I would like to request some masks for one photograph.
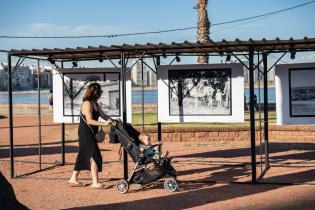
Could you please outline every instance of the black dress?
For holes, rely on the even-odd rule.
[[[90,159],[93,158],[93,159],[97,165],[99,173],[100,172],[102,171],[102,157],[96,140],[95,135],[98,131],[98,126],[90,125],[90,127],[88,126],[84,120],[85,116],[81,113],[80,119],[80,123],[78,129],[79,148],[79,152],[76,161],[74,168],[75,171],[86,170],[90,170],[91,168]],[[97,121],[100,115],[99,111],[94,109],[94,105],[93,107],[92,114],[92,118]],[[84,119],[81,118],[84,117]],[[92,132],[93,129],[93,134]]]

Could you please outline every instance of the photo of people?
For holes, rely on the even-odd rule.
[[[170,115],[232,115],[231,106],[231,69],[210,69],[208,70],[170,70],[168,75],[169,79]]]

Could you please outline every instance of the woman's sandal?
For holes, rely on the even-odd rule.
[[[86,184],[79,182],[69,182],[69,186],[72,187],[85,187],[86,185]]]

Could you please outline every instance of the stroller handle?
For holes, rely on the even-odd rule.
[[[110,123],[110,126],[114,128],[116,128],[118,125],[124,123],[122,122],[121,121],[116,119],[110,118],[112,121],[112,123]]]

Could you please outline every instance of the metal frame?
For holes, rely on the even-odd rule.
[[[160,63],[160,56],[164,55],[197,56],[205,53],[209,56],[217,56],[223,53],[230,53],[240,61],[236,56],[243,55],[249,60],[249,64],[248,68],[249,72],[250,98],[250,124],[251,160],[252,178],[251,182],[255,184],[264,174],[269,167],[269,161],[266,169],[257,179],[256,168],[255,120],[254,99],[254,77],[253,72],[260,64],[254,65],[254,55],[258,53],[263,53],[264,77],[264,115],[265,146],[267,153],[267,160],[269,160],[268,155],[269,148],[268,145],[268,106],[267,81],[267,76],[268,72],[287,52],[292,52],[315,51],[315,38],[309,38],[305,37],[304,39],[295,40],[291,38],[288,40],[281,40],[277,38],[274,40],[254,40],[242,41],[238,39],[234,41],[228,41],[224,40],[216,42],[211,40],[205,43],[198,42],[194,43],[189,42],[165,44],[163,43],[153,44],[149,43],[142,45],[139,44],[131,45],[124,44],[119,46],[104,46],[83,48],[49,49],[37,50],[39,49],[27,50],[12,50],[8,52],[8,60],[9,74],[11,75],[12,71],[11,66],[11,56],[15,56],[19,57],[44,60],[53,60],[61,63],[62,67],[64,62],[81,61],[108,59],[115,67],[116,65],[111,59],[121,59],[122,86],[123,96],[123,122],[127,122],[126,103],[126,68],[129,58],[136,58],[140,59],[149,58],[153,58],[154,64],[156,68]],[[11,177],[14,177],[14,151],[13,146],[14,140],[13,123],[12,100],[12,78],[9,76],[9,86],[8,90],[9,104],[10,136],[10,155]],[[269,53],[284,53],[269,70],[267,68],[267,59]],[[62,165],[65,165],[65,135],[64,137],[65,124],[62,122]],[[124,178],[128,178],[128,161],[127,152],[124,150]],[[158,122],[158,130],[161,131],[161,124]],[[245,66],[244,62],[240,62]],[[156,64],[154,59],[156,57]]]
[[[41,117],[41,105],[40,92],[41,94],[40,85],[40,61],[44,59],[42,59],[23,56],[22,61],[20,56],[18,60],[12,71],[12,56],[9,52],[8,57],[8,84],[9,118],[9,132],[10,154],[10,174],[11,178],[17,177],[21,177],[33,174],[42,171],[54,168],[60,165],[65,165],[65,137],[64,126],[62,126],[62,137],[61,146],[62,152],[61,163],[58,163],[52,166],[47,167],[42,169],[42,133],[41,126],[42,128]],[[13,118],[12,85],[12,77],[15,72],[23,62],[26,58],[33,59],[37,60],[37,83],[38,103],[37,101],[38,107],[37,113],[38,115],[38,163],[39,169],[35,171],[28,173],[15,176],[14,171],[14,139]]]

